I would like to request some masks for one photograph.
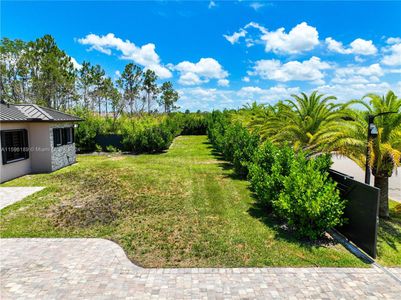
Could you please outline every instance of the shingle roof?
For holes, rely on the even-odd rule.
[[[58,111],[53,109],[47,108],[32,104],[19,104],[17,105],[1,103],[0,106],[0,122],[15,122],[19,121],[30,122],[39,122],[43,121],[52,122],[81,121],[83,120],[75,116]]]

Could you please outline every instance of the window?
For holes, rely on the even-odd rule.
[[[1,131],[2,163],[6,164],[29,158],[28,137],[27,130],[23,129],[19,130],[7,130]]]
[[[54,147],[60,146],[62,145],[61,134],[61,129],[59,128],[53,128],[53,137]]]
[[[53,128],[53,139],[54,147],[62,146],[63,145],[72,144],[74,141],[74,129],[71,127],[68,127],[64,128]]]
[[[73,128],[69,127],[68,128],[64,128],[64,137],[65,135],[66,144],[69,144],[73,143]]]

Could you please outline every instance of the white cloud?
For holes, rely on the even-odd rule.
[[[197,74],[190,72],[189,72],[181,75],[178,81],[180,84],[185,85],[198,85],[208,81],[206,80],[201,80],[199,76]]]
[[[235,32],[231,35],[223,35],[226,40],[233,44],[237,43],[238,41],[241,37],[245,37],[247,33],[247,31],[241,28],[239,32]]]
[[[391,66],[397,66],[401,65],[401,43],[397,43],[392,45],[388,48],[385,48],[384,51],[388,53],[390,54],[384,56],[381,62],[386,65]]]
[[[256,11],[257,11],[261,8],[265,6],[265,4],[260,2],[252,2],[249,6],[255,10]]]
[[[173,67],[173,69],[179,71],[180,73],[179,83],[186,85],[195,85],[207,82],[211,79],[215,79],[220,80],[224,79],[228,76],[228,72],[223,69],[219,62],[212,58],[201,58],[198,63],[194,63],[187,61],[180,62],[180,63]],[[225,82],[223,80],[223,85]]]
[[[256,101],[260,103],[274,103],[280,100],[289,98],[291,94],[297,94],[301,90],[297,87],[274,86],[267,88],[262,88],[255,86],[242,87],[240,90],[221,90],[217,89],[196,87],[192,88],[183,88],[178,90],[180,97],[178,104],[182,110],[189,109],[194,112],[199,109],[202,111],[214,109],[239,108],[243,106],[244,104]]]
[[[302,22],[290,30],[288,34],[285,32],[285,28],[280,28],[275,31],[268,32],[262,33],[265,32],[261,30],[262,34],[261,39],[265,44],[265,52],[270,52],[271,51],[275,53],[285,53],[294,54],[306,51],[312,50],[315,46],[319,44],[318,32],[315,27],[309,26],[306,22]]]
[[[110,33],[104,36],[100,36],[93,34],[89,34],[85,37],[77,40],[81,44],[91,46],[89,50],[95,50],[111,56],[112,50],[120,51],[122,54],[120,58],[124,59],[131,60],[147,69],[151,69],[155,71],[158,76],[163,79],[172,77],[171,72],[165,67],[161,65],[160,58],[155,50],[155,46],[152,42],[139,47],[138,47],[133,43],[128,40],[123,41],[122,39],[115,37],[114,33]]]
[[[320,60],[320,58],[314,56],[307,60],[302,62],[296,61],[291,61],[283,64],[278,60],[273,59],[271,60],[260,60],[256,62],[254,68],[253,66],[253,71],[248,72],[249,75],[257,75],[264,79],[277,80],[275,81],[286,82],[295,80],[304,81],[312,81],[318,84],[323,84],[324,73],[321,71],[331,68],[329,64]]]
[[[229,85],[229,80],[225,79],[219,79],[218,81],[218,85],[224,87],[230,86]]]
[[[210,9],[216,6],[215,0],[214,2],[213,0],[209,2],[208,8]]]
[[[335,75],[331,81],[332,83],[348,85],[349,84],[365,84],[378,82],[380,81],[379,77],[383,76],[385,72],[377,62],[376,64],[372,64],[368,66],[351,66],[339,68],[335,69]]]
[[[78,70],[82,68],[82,65],[78,63],[76,59],[75,58],[70,56],[71,61],[75,69]]]
[[[380,65],[381,64],[376,63],[368,66],[361,66],[363,67],[357,66],[345,67],[336,69],[336,75],[344,77],[344,76],[355,75],[366,76],[364,77],[371,76],[383,76],[384,72]]]
[[[246,76],[242,78],[242,81],[245,82],[250,82],[250,78],[247,76]]]
[[[319,92],[330,95],[334,95],[341,101],[347,101],[353,99],[359,99],[368,93],[376,93],[380,95],[387,93],[387,91],[391,89],[397,94],[401,94],[401,86],[396,86],[395,84],[391,84],[387,82],[380,82],[376,83],[359,83],[341,84],[337,84],[323,85],[318,87]]]
[[[261,33],[266,34],[268,33],[268,30],[266,28],[259,24],[255,22],[251,22],[249,23],[244,27],[245,29],[248,28],[253,28],[258,29]]]
[[[242,88],[237,92],[237,96],[241,99],[245,99],[249,101],[246,102],[251,102],[256,101],[261,103],[274,102],[288,98],[292,94],[296,94],[300,92],[300,87],[295,87],[275,86],[265,89],[261,88],[257,86],[247,86]]]
[[[325,41],[329,50],[333,52],[344,54],[348,54],[369,55],[373,55],[377,53],[377,48],[376,48],[371,40],[366,40],[359,38],[355,39],[354,41],[350,43],[350,47],[346,48],[344,46],[342,42],[339,42],[330,37],[329,37],[325,39]]]
[[[397,37],[391,37],[387,39],[386,42],[386,43],[391,44],[396,44],[401,43],[401,38]]]

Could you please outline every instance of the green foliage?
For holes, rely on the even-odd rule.
[[[118,152],[119,150],[119,149],[112,145],[108,145],[107,147],[106,145],[106,151],[109,152]]]
[[[148,153],[161,152],[168,149],[175,137],[182,134],[191,135],[205,134],[207,121],[205,115],[192,113],[188,114],[178,113],[174,113],[167,115],[148,115],[130,116],[124,115],[116,119],[106,118],[93,113],[88,110],[80,109],[75,109],[72,113],[81,117],[84,121],[79,123],[76,133],[76,143],[77,147],[80,152],[90,152],[96,150],[96,136],[106,134],[116,134],[121,136],[123,148],[121,150],[134,153]],[[108,145],[101,145],[107,150]]]
[[[320,158],[314,158],[307,160],[300,152],[296,158],[291,162],[288,176],[282,176],[282,182],[283,188],[277,199],[273,201],[273,208],[275,213],[287,222],[288,225],[294,229],[299,236],[314,239],[321,237],[327,229],[342,224],[342,216],[345,205],[345,201],[341,200],[336,185],[328,176],[328,172],[321,172],[320,168],[326,163],[319,162]],[[321,159],[326,161],[326,158]]]
[[[323,235],[325,231],[342,223],[341,218],[345,204],[341,199],[334,183],[328,177],[328,170],[331,164],[331,156],[326,154],[313,158],[308,157],[306,152],[300,150],[296,152],[290,145],[276,145],[268,140],[261,144],[258,137],[255,133],[251,133],[239,123],[231,124],[229,112],[213,112],[209,118],[208,137],[217,150],[221,152],[225,158],[233,163],[237,173],[243,175],[248,173],[248,180],[257,199],[264,207],[270,207],[273,213],[285,221],[301,237],[315,239]]]

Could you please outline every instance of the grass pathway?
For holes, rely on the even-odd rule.
[[[142,266],[151,267],[211,267],[286,266],[366,266],[347,251],[340,245],[314,245],[295,239],[272,218],[256,207],[246,181],[235,178],[229,164],[213,153],[213,149],[205,136],[181,136],[176,139],[167,153],[151,155],[125,156],[78,156],[79,163],[50,174],[29,175],[9,182],[2,186],[46,186],[47,188],[32,196],[1,211],[0,230],[1,237],[98,237],[111,239],[121,245],[130,259]]]

